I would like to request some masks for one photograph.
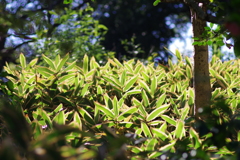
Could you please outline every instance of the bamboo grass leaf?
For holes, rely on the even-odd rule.
[[[56,66],[57,70],[56,68],[57,72],[59,72],[61,70],[66,63],[69,58],[69,54],[67,54],[63,59],[59,60],[61,62],[57,63],[56,64],[56,60],[55,63],[57,67]]]
[[[95,107],[96,107],[101,111],[107,116],[110,118],[113,118],[114,120],[114,116],[115,117],[113,112],[105,106],[100,104],[101,103],[95,102],[94,101]]]
[[[157,108],[148,115],[146,119],[148,121],[152,121],[153,120],[161,114],[165,112],[169,107],[169,105],[164,105],[162,106],[158,108]]]
[[[174,137],[181,139],[185,134],[184,123],[182,120],[178,120],[176,126],[176,128],[174,132]]]
[[[53,121],[54,121],[59,124],[64,125],[65,123],[66,118],[63,110],[59,112],[53,119]]]
[[[170,124],[173,124],[171,125],[176,126],[176,121],[169,117],[170,116],[165,115],[161,115],[162,120],[163,119]]]
[[[138,78],[137,74],[136,76],[133,77],[125,83],[125,85],[123,89],[123,92],[125,92],[129,90],[137,80]]]
[[[129,116],[134,114],[138,109],[135,107],[130,107],[130,108],[126,110],[119,115],[117,120],[120,121],[121,121],[128,117]]]
[[[85,53],[83,60],[83,70],[85,75],[88,71],[88,67],[89,63],[88,65],[89,61],[88,57]]]
[[[145,136],[148,137],[152,137],[152,134],[149,128],[146,123],[142,122],[141,124],[141,128],[144,133]]]
[[[19,58],[21,67],[24,69],[25,69],[27,65],[26,64],[26,59],[23,53],[21,53]]]
[[[45,62],[50,66],[52,70],[56,70],[55,66],[52,60],[47,57],[43,54],[42,56]]]

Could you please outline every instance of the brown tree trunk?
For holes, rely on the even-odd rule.
[[[195,110],[195,116],[198,120],[200,118],[204,118],[203,116],[199,116],[199,113],[203,111],[204,107],[208,107],[210,104],[211,97],[211,93],[210,78],[209,73],[208,52],[208,47],[207,45],[203,45],[199,46],[198,45],[194,45],[194,53],[195,51],[194,58],[194,71],[193,80],[195,96],[195,106],[194,112]],[[201,35],[202,35],[204,31],[204,27],[206,27],[206,21],[202,20],[197,16],[196,12],[192,9],[191,10],[191,15],[193,30],[193,34],[194,38],[198,37],[201,41]],[[204,10],[202,11],[206,11],[206,7],[204,4],[200,3],[199,2],[199,6]]]

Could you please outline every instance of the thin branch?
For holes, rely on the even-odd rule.
[[[31,41],[26,41],[20,44],[15,46],[16,47],[8,48],[7,48],[0,50],[0,52],[2,55],[6,54],[4,55],[10,54],[17,49],[23,45],[31,42],[34,42],[36,40],[29,40]]]
[[[207,14],[198,6],[198,3],[206,3],[208,2],[209,4],[209,0],[161,0],[161,2],[168,3],[178,3],[180,2],[184,3],[194,10],[197,14],[198,17],[203,20],[214,23],[221,24],[227,20],[224,18],[218,18],[214,16]]]

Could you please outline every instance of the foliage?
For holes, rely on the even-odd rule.
[[[213,158],[236,159],[239,145],[239,117],[240,91],[238,87],[240,83],[239,74],[240,60],[234,60],[223,63],[214,56],[210,64],[211,82],[213,90],[212,95],[212,107],[208,110],[203,110],[203,114],[213,114],[212,118],[207,123],[199,121],[195,122],[191,115],[194,101],[193,90],[191,86],[192,70],[192,61],[187,57],[183,58],[180,53],[176,51],[178,62],[174,65],[170,60],[167,67],[160,65],[156,67],[152,64],[144,65],[139,61],[131,60],[121,63],[116,59],[110,59],[104,66],[99,65],[96,60],[85,55],[81,66],[76,65],[76,62],[68,63],[69,54],[62,58],[58,55],[53,61],[43,54],[43,59],[48,66],[39,66],[36,58],[27,64],[24,55],[20,55],[20,65],[13,70],[7,64],[5,68],[8,75],[8,84],[1,82],[1,88],[5,95],[5,102],[1,104],[1,139],[0,155],[1,159],[7,159],[11,156],[16,159],[21,156],[30,159],[53,159],[53,157],[60,159],[145,159],[208,159]],[[17,147],[17,152],[4,152],[12,147],[11,144]]]
[[[40,53],[44,53],[50,57],[55,57],[55,54],[61,54],[72,53],[71,58],[77,59],[88,52],[89,56],[95,56],[98,62],[106,60],[114,56],[114,52],[108,52],[99,44],[103,39],[103,37],[107,30],[105,26],[99,23],[99,21],[93,18],[93,10],[86,1],[74,1],[74,3],[63,3],[63,0],[50,1],[42,0],[29,1],[19,0],[7,1],[9,0],[0,0],[0,15],[1,13],[0,22],[0,70],[1,72],[6,62],[18,64],[16,60],[21,52],[25,53],[26,56],[41,56]]]
[[[129,1],[121,0],[98,0],[91,4],[96,10],[96,18],[98,18],[101,24],[105,25],[109,29],[102,44],[106,49],[116,52],[116,58],[121,61],[124,60],[125,57],[129,59],[135,58],[142,59],[146,59],[154,53],[154,52],[160,54],[161,58],[166,62],[168,61],[168,57],[169,55],[164,48],[170,44],[173,37],[182,37],[180,32],[186,29],[184,24],[190,22],[190,16],[189,9],[184,5],[178,3],[172,4],[167,3],[161,4],[156,7],[152,6],[152,1],[146,0]],[[131,38],[135,38],[135,44],[139,44],[141,49],[141,50],[145,52],[139,52],[136,54],[129,53],[121,43],[124,39],[131,43]]]
[[[97,61],[102,63],[106,62],[108,58],[114,57],[114,52],[107,52],[104,48],[100,43],[103,39],[103,36],[107,33],[107,28],[103,25],[98,23],[100,22],[94,19],[92,15],[94,10],[87,4],[85,8],[80,10],[74,10],[70,8],[65,8],[65,13],[59,16],[59,13],[52,11],[48,13],[53,17],[56,16],[56,17],[53,21],[57,24],[61,24],[58,29],[52,32],[51,37],[44,38],[47,31],[45,30],[40,31],[37,33],[39,40],[34,46],[33,49],[37,52],[35,54],[43,53],[50,58],[54,58],[59,53],[62,57],[68,52],[71,60],[77,60],[77,63],[81,63],[81,58],[87,53],[89,57],[94,56]]]
[[[206,1],[207,7],[206,13],[202,13],[206,11],[203,11],[203,9],[200,13],[200,8],[198,8],[198,2],[194,0],[190,0],[186,1],[181,1],[189,5],[190,8],[194,7],[195,12],[197,10],[199,18],[207,22],[210,22],[210,25],[207,27],[205,27],[205,32],[200,36],[202,37],[194,37],[194,41],[193,45],[205,45],[221,47],[225,45],[230,49],[233,45],[234,47],[234,52],[237,58],[238,57],[240,56],[239,42],[240,32],[240,28],[239,9],[238,7],[240,3],[239,0],[223,1],[215,0],[211,0],[207,2]],[[162,3],[159,2],[169,2],[166,0],[155,0],[153,3],[154,7],[155,6]],[[234,40],[234,45],[230,44],[230,43],[226,41],[230,39],[231,38],[235,39]],[[217,25],[216,29],[213,28],[214,24]],[[168,1],[170,2],[174,2],[174,0],[172,1]]]

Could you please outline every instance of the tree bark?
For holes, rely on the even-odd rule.
[[[211,89],[209,72],[208,53],[208,47],[207,45],[203,45],[199,46],[198,45],[194,45],[194,53],[195,51],[194,58],[194,70],[193,81],[195,96],[195,103],[194,110],[195,114],[194,114],[196,119],[202,119],[205,117],[201,115],[199,115],[204,109],[204,108],[209,106],[210,105],[211,95]],[[196,12],[191,8],[191,15],[193,30],[193,37],[196,38],[202,39],[201,36],[205,30],[204,27],[206,27],[206,21],[199,18]],[[206,4],[200,3],[199,2],[199,7],[201,7],[206,13]]]

